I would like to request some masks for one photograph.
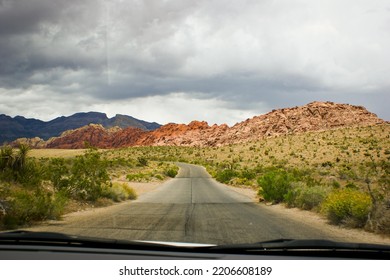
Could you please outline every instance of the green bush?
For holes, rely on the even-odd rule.
[[[265,200],[274,202],[278,203],[283,201],[285,196],[291,188],[290,184],[291,182],[291,176],[284,170],[276,170],[274,171],[270,171],[265,174],[258,179],[258,184],[260,187],[258,192]]]
[[[68,166],[63,158],[54,158],[50,160],[48,168],[47,167],[48,178],[53,184],[54,187],[57,191],[64,190],[66,191],[69,187],[70,183],[70,179],[69,179],[71,174]]]
[[[302,182],[291,182],[291,188],[284,197],[285,201],[289,207],[296,207],[307,210],[310,210],[317,207],[322,203],[326,196],[327,191],[324,187],[320,185],[309,187],[306,183]]]
[[[107,162],[101,159],[99,152],[95,150],[91,149],[82,156],[77,156],[70,170],[69,185],[69,193],[75,198],[83,200],[95,201],[102,196],[103,188],[110,186],[110,179],[107,172]]]
[[[131,182],[147,182],[151,180],[152,175],[148,173],[140,173],[142,172],[138,173],[128,174],[126,177],[127,180]]]
[[[159,180],[164,180],[164,179],[163,175],[159,174],[155,174],[154,177]]]
[[[223,183],[229,183],[237,174],[234,170],[228,169],[223,169],[225,170],[220,170],[216,171],[215,175],[215,179],[220,182]]]
[[[40,164],[36,161],[33,159],[29,159],[25,162],[23,170],[19,171],[17,175],[17,180],[15,180],[24,186],[30,188],[35,188],[40,186],[44,177],[44,170]]]
[[[47,219],[58,219],[63,212],[67,199],[65,195],[62,192],[54,194],[40,189],[33,191],[29,191],[21,189],[13,190],[10,194],[11,198],[7,204],[8,206],[5,213],[0,222],[4,228],[14,228],[18,226],[29,224],[32,222]]]
[[[310,210],[317,207],[322,203],[325,198],[327,193],[326,192],[322,186],[315,186],[313,187],[309,187],[302,190],[300,194],[297,198],[297,204],[299,208],[307,210]]]
[[[297,201],[296,201],[298,196],[300,195],[301,189],[298,187],[294,187],[296,188],[292,188],[289,190],[287,192],[284,196],[283,198],[285,203],[286,203],[287,207],[298,207]]]
[[[174,178],[178,173],[178,168],[171,167],[171,168],[166,169],[164,172],[165,175],[169,177]]]
[[[62,192],[73,199],[95,201],[103,195],[103,189],[110,186],[110,179],[107,171],[108,161],[101,158],[101,154],[95,149],[91,148],[83,155],[78,156],[73,159],[67,160],[60,158],[51,159],[48,163],[46,169],[46,179],[51,181],[55,190]]]
[[[138,165],[141,166],[146,166],[148,165],[148,161],[147,158],[143,157],[139,157],[137,158],[138,162]]]
[[[354,183],[350,182],[348,182],[345,186],[345,188],[349,189],[353,189],[357,190],[358,188]]]
[[[65,207],[69,199],[67,193],[63,191],[59,191],[54,193],[52,201],[50,210],[50,214],[49,218],[54,219],[58,219],[64,212]]]
[[[357,190],[348,188],[350,189],[345,189],[335,190],[331,192],[325,200],[322,205],[322,210],[327,216],[330,221],[335,224],[346,224],[350,226],[356,227],[360,227],[364,226],[367,220],[372,207],[372,201],[370,195],[366,193],[361,192]]]
[[[253,180],[256,176],[256,172],[248,169],[244,169],[240,172],[239,177],[247,180]]]
[[[30,149],[27,145],[20,144],[17,152],[14,152],[13,148],[9,146],[5,146],[1,147],[0,152],[0,180],[8,182],[13,182],[21,184],[26,187],[36,187],[40,185],[42,181],[43,177],[43,172],[40,165],[36,164],[35,160],[27,157],[27,154]]]

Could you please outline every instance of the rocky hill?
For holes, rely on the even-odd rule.
[[[112,118],[108,118],[106,114],[95,112],[89,112],[87,113],[79,113],[66,117],[60,117],[47,122],[35,119],[29,119],[19,116],[13,118],[4,114],[0,115],[0,145],[5,142],[10,142],[19,138],[28,138],[37,137],[46,140],[52,137],[60,136],[62,132],[79,128],[91,124],[100,124],[106,128],[118,127],[122,128],[133,127],[139,128],[143,130],[153,130],[162,126],[156,123],[151,123],[136,119],[130,116],[120,115],[119,114]],[[34,141],[40,142],[36,138]]]
[[[130,128],[122,129],[118,127],[109,129],[105,129],[102,125],[89,125],[79,129],[65,132],[59,137],[40,142],[34,147],[61,148],[84,148],[86,142],[93,146],[104,148],[113,148],[131,146],[161,146],[165,145],[186,146],[217,146],[250,141],[266,137],[276,136],[284,134],[300,133],[310,131],[316,131],[355,126],[365,126],[386,123],[374,114],[367,111],[364,107],[330,102],[313,102],[304,106],[274,110],[266,114],[254,117],[230,127],[225,124],[209,126],[206,122],[193,121],[187,125],[170,123],[152,131],[147,131],[136,128]]]

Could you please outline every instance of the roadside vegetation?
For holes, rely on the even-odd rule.
[[[145,182],[156,180],[160,181],[176,175],[178,169],[174,164],[161,162],[157,164],[142,157],[132,158],[109,157],[109,153],[90,148],[76,153],[71,150],[66,154],[66,150],[60,151],[61,158],[56,151],[40,150],[30,151],[28,146],[20,145],[17,150],[7,146],[2,146],[0,152],[0,229],[10,229],[31,224],[38,221],[49,219],[59,219],[62,214],[88,207],[106,206],[116,202],[137,199],[137,194],[128,182],[119,180],[123,173],[127,179]],[[31,151],[32,156],[27,156]]]
[[[154,179],[157,174],[154,170],[156,166],[176,162],[184,162],[203,165],[215,179],[223,183],[238,187],[254,189],[258,194],[259,200],[268,203],[282,203],[289,207],[295,207],[316,212],[327,217],[330,223],[344,226],[362,228],[371,231],[390,234],[390,125],[383,125],[361,127],[295,134],[263,139],[253,142],[217,147],[137,147],[106,151],[108,157],[115,158],[132,158],[135,165],[137,165],[136,158],[144,158],[152,164],[147,168],[133,169],[127,178],[134,180],[143,180]]]
[[[302,209],[315,211],[326,216],[331,223],[351,227],[365,228],[366,230],[390,234],[390,126],[386,124],[375,126],[343,129],[283,136],[266,139],[255,142],[218,148],[219,152],[209,151],[207,166],[209,171],[215,178],[221,182],[237,186],[251,187],[256,189],[260,199],[270,203],[283,203],[288,207],[297,207]]]
[[[223,183],[238,187],[254,189],[258,194],[259,200],[268,203],[282,203],[289,207],[295,207],[316,212],[327,217],[330,223],[351,227],[361,228],[390,235],[390,126],[385,124],[375,126],[350,128],[288,135],[263,139],[253,142],[217,147],[135,147],[110,150],[86,150],[75,154],[74,150],[67,155],[62,150],[60,156],[46,150],[34,150],[24,163],[23,171],[19,170],[21,161],[13,167],[9,166],[6,159],[11,152],[6,146],[2,148],[0,184],[0,223],[4,225],[42,219],[59,217],[70,203],[75,201],[101,204],[105,201],[119,201],[133,197],[133,191],[127,189],[132,182],[158,182],[177,175],[178,168],[173,162],[184,162],[203,165],[214,178]],[[14,159],[26,152],[21,149],[15,152],[11,149]],[[46,205],[31,211],[31,205]],[[6,220],[21,216],[18,222]],[[21,209],[29,209],[28,214]]]

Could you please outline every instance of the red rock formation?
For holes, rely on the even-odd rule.
[[[134,146],[140,137],[146,132],[142,129],[131,127],[124,129],[118,127],[106,129],[101,125],[91,124],[78,129],[65,132],[59,137],[49,139],[46,144],[46,148],[55,148],[74,149],[85,148],[86,144],[100,148],[114,148],[130,146]]]
[[[60,137],[50,139],[46,143],[36,140],[30,143],[38,143],[36,147],[59,148],[84,148],[86,142],[93,146],[101,148],[114,148],[132,146],[162,146],[166,145],[185,146],[216,146],[250,141],[266,137],[292,133],[299,133],[309,131],[315,131],[354,126],[365,126],[386,123],[374,114],[367,111],[364,107],[330,102],[313,102],[304,106],[274,110],[266,114],[254,117],[230,127],[225,124],[209,126],[206,122],[193,121],[187,125],[170,123],[152,131],[146,131],[136,128],[121,129],[117,128],[107,130],[100,125],[90,125],[63,133]]]
[[[224,142],[229,142],[235,136],[244,140],[254,140],[263,137],[276,136],[291,133],[300,133],[308,131],[315,131],[324,130],[342,127],[363,126],[384,123],[384,121],[378,118],[375,114],[371,113],[361,106],[356,106],[345,104],[341,104],[330,102],[313,102],[304,106],[275,110],[264,115],[258,116],[235,125],[229,131],[224,137]]]
[[[47,141],[46,148],[55,148],[76,149],[85,148],[87,144],[101,148],[108,148],[110,141],[110,137],[113,131],[105,129],[102,125],[91,124],[81,128],[67,131],[61,134],[61,136],[52,138]]]

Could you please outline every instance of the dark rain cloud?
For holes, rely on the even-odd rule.
[[[329,100],[364,105],[384,118],[390,118],[385,101],[389,99],[390,47],[390,13],[386,1],[365,2],[347,1],[328,1],[324,4],[315,5],[310,1],[204,1],[127,1],[115,0],[111,1],[3,0],[0,4],[0,95],[5,104],[0,109],[12,115],[22,108],[15,103],[19,95],[33,102],[42,98],[47,106],[58,104],[59,114],[75,111],[94,103],[127,102],[140,98],[170,96],[174,93],[182,93],[196,100],[219,100],[227,109],[261,113],[266,109],[299,105],[315,100]],[[17,114],[37,115],[38,108],[30,107]]]

